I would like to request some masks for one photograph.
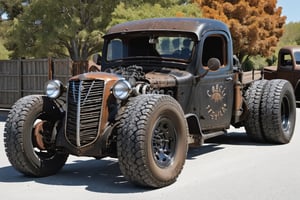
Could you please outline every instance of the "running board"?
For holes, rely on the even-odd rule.
[[[203,134],[203,140],[205,140],[215,137],[226,134],[228,132],[224,130],[225,131],[211,132],[213,133]]]
[[[189,135],[188,139],[188,143],[190,147],[197,147],[201,146],[204,142],[205,140],[215,137],[226,134],[228,132],[224,130],[225,131],[219,131],[205,134],[201,133],[201,135],[194,135],[196,134],[192,135]]]

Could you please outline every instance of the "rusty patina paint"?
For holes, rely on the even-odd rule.
[[[43,130],[43,125],[45,121],[42,121],[40,122],[35,125],[34,132],[34,136],[37,147],[41,150],[45,150],[46,149],[43,141],[43,137],[41,133],[45,130]]]
[[[202,18],[203,19],[195,18],[154,18],[152,19],[140,20],[132,21],[121,24],[116,25],[111,28],[104,37],[115,34],[135,32],[152,31],[150,32],[158,31],[162,31],[173,32],[171,31],[189,33],[197,35],[198,41],[207,30],[227,30],[229,33],[228,27],[224,24],[218,21],[212,19],[208,19]]]
[[[176,79],[175,77],[168,74],[166,74],[155,72],[151,72],[146,74],[146,79],[149,80],[151,87],[155,88],[166,87],[175,87],[176,85]]]
[[[87,73],[75,76],[70,79],[71,80],[103,80],[105,81],[105,85],[103,93],[103,101],[102,105],[100,121],[99,126],[99,133],[97,134],[102,134],[104,131],[108,123],[109,110],[108,112],[109,99],[112,94],[111,93],[111,89],[116,82],[121,79],[120,76],[119,76],[115,74],[102,72],[96,72],[94,73]]]
[[[100,72],[96,72],[92,73],[86,73],[75,76],[69,79],[72,80],[102,80],[109,81],[114,80],[116,81],[120,79],[120,77],[118,75],[110,73]]]

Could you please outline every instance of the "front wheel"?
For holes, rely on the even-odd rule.
[[[146,186],[157,188],[165,186],[175,182],[182,169],[185,162],[188,147],[187,144],[187,138],[188,130],[184,114],[179,104],[172,97],[163,95],[142,95],[130,99],[125,107],[123,112],[119,114],[118,123],[118,134],[117,147],[120,169],[126,178],[136,184]]]
[[[56,133],[62,124],[61,122],[63,115],[55,105],[54,102],[45,96],[31,95],[22,98],[15,103],[10,111],[10,112],[6,121],[4,133],[4,141],[6,154],[13,167],[25,175],[39,177],[46,176],[54,174],[63,167],[69,155],[58,151],[55,146]]]

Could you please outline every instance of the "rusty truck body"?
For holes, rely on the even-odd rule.
[[[39,177],[57,173],[66,162],[68,155],[89,156],[98,159],[109,156],[118,158],[121,171],[128,180],[137,185],[158,188],[174,183],[183,168],[189,146],[200,147],[209,138],[225,134],[230,126],[245,127],[249,137],[258,142],[286,144],[291,140],[294,130],[296,113],[293,89],[288,81],[279,79],[268,81],[261,78],[257,80],[245,79],[246,75],[242,70],[237,59],[233,54],[232,40],[228,27],[222,22],[209,19],[185,18],[155,18],[128,22],[112,27],[104,37],[104,45],[101,56],[96,56],[97,64],[101,64],[101,71],[82,74],[72,77],[66,85],[57,80],[49,81],[46,87],[46,95],[34,95],[23,97],[14,104],[10,111],[5,126],[4,138],[6,154],[13,167],[25,175]]]

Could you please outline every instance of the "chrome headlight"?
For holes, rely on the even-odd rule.
[[[45,90],[46,95],[50,98],[55,99],[61,96],[64,91],[64,86],[62,82],[58,80],[51,80],[47,82],[46,87],[46,92]]]
[[[122,100],[124,100],[128,98],[132,90],[132,88],[129,82],[125,80],[120,80],[116,82],[112,89],[112,92],[115,97],[116,98]]]

